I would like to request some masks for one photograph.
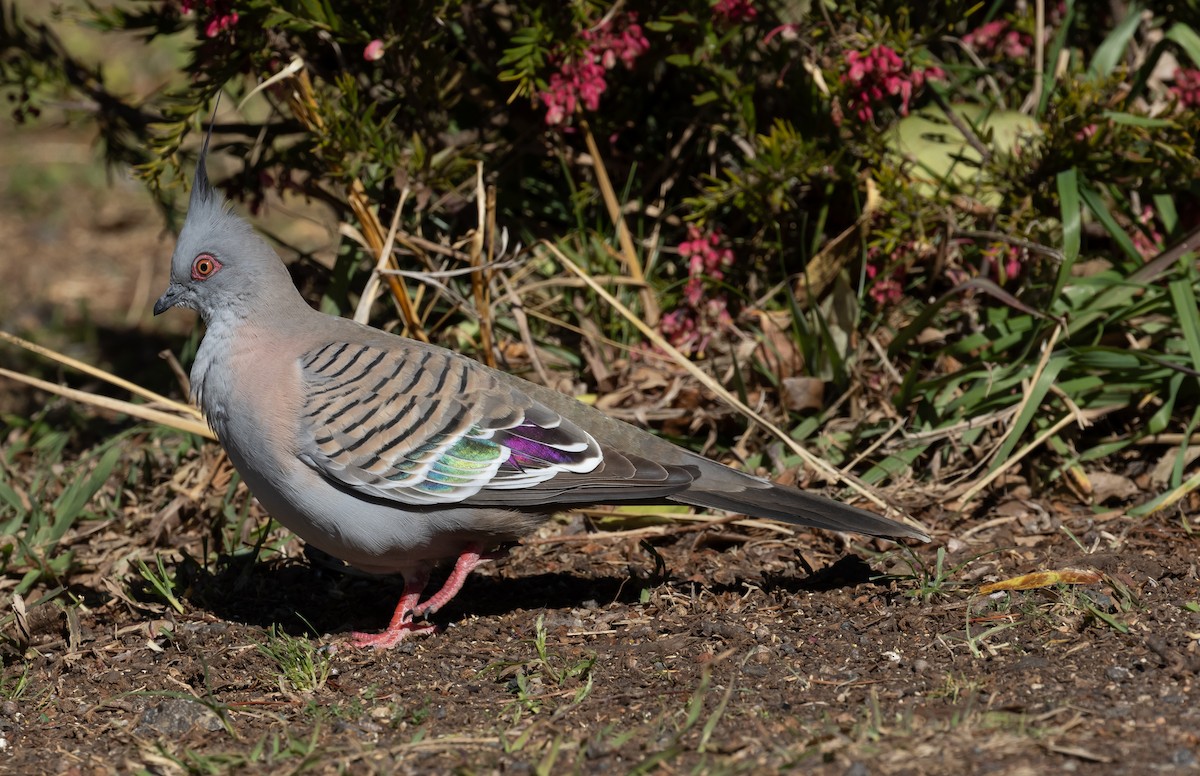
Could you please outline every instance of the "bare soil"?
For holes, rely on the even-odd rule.
[[[994,547],[927,602],[917,595],[920,579],[876,579],[882,571],[909,575],[911,560],[895,550],[876,560],[874,551],[807,534],[785,537],[739,526],[658,537],[650,544],[665,563],[665,577],[637,539],[586,533],[582,520],[556,528],[472,577],[457,600],[435,618],[444,631],[381,653],[348,647],[348,630],[383,628],[400,589],[387,581],[347,577],[293,558],[234,564],[214,574],[184,563],[185,614],[122,592],[138,587],[136,574],[97,586],[75,584],[77,626],[55,606],[31,618],[32,643],[6,654],[7,672],[26,671],[28,688],[0,709],[0,728],[7,742],[0,769],[15,773],[205,772],[222,763],[290,772],[304,764],[320,772],[764,772],[793,767],[825,773],[1029,773],[1079,769],[1092,773],[1176,772],[1197,768],[1197,615],[1196,538],[1176,525],[1062,515],[1030,525],[1018,518],[980,535],[950,564]],[[273,630],[314,636],[327,651],[331,671],[322,686],[298,690],[260,646],[279,641]],[[1067,567],[1101,572],[1099,584],[984,596],[971,593],[974,582]],[[1100,619],[1088,606],[1112,617],[1125,633]],[[1068,528],[1090,552],[1082,551],[1059,527]],[[538,654],[539,622],[546,645]]]
[[[999,499],[967,515],[917,514],[936,534],[935,543],[905,551],[890,544],[727,523],[701,530],[674,524],[630,533],[599,531],[582,516],[561,520],[473,575],[457,600],[433,618],[443,631],[382,653],[348,647],[349,630],[383,628],[400,591],[396,581],[349,576],[306,559],[299,543],[271,536],[262,552],[212,561],[209,550],[227,529],[226,498],[255,525],[266,519],[241,488],[233,487],[215,446],[187,452],[174,464],[158,435],[128,439],[127,457],[155,471],[142,491],[122,493],[121,510],[78,525],[64,540],[77,553],[66,591],[49,604],[34,606],[46,585],[24,596],[27,614],[9,617],[1,651],[0,772],[70,774],[271,772],[434,773],[761,773],[787,769],[843,774],[1177,773],[1200,770],[1198,539],[1177,510],[1139,521],[1051,500]],[[163,278],[170,245],[152,211],[127,189],[118,189],[115,216],[46,219],[0,207],[4,328],[51,328],[84,358],[164,375],[156,338],[178,347],[185,323],[150,323],[145,313]],[[979,586],[1038,570],[1095,571],[1090,582],[984,595]],[[153,593],[132,561],[158,557],[176,582],[182,614]],[[47,397],[5,383],[6,411],[33,412]],[[16,610],[14,570],[0,580],[0,617]],[[84,426],[96,438],[125,427],[101,415]],[[110,504],[125,480],[118,474],[102,496]]]

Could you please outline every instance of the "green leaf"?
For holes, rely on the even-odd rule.
[[[1146,422],[1145,427],[1147,432],[1151,434],[1158,434],[1164,432],[1171,423],[1181,387],[1185,377],[1182,373],[1173,375],[1168,383],[1166,396],[1162,398],[1162,403]]]
[[[1121,228],[1096,190],[1081,182],[1079,192],[1088,207],[1105,228],[1113,239],[1126,254],[1140,263],[1143,258],[1126,231]]]
[[[1154,207],[1156,213],[1162,222],[1166,232],[1170,234],[1175,231],[1178,225],[1178,215],[1173,197],[1165,193],[1160,193],[1153,196]]]
[[[694,106],[699,107],[713,102],[719,99],[719,95],[715,91],[709,90],[693,97],[692,101]]]
[[[1164,37],[1179,45],[1192,61],[1194,66],[1200,67],[1200,36],[1189,26],[1181,22],[1170,27]]]
[[[16,491],[6,483],[0,481],[0,500],[6,503],[18,517],[23,514],[25,510],[24,505],[20,497]]]
[[[670,22],[659,20],[647,21],[644,25],[645,28],[655,32],[667,32],[673,29],[674,25]]]
[[[1126,17],[1118,24],[1097,49],[1089,66],[1089,75],[1094,79],[1110,75],[1119,63],[1129,43],[1141,22],[1141,10],[1135,2],[1128,7]]]
[[[913,463],[921,457],[931,445],[923,444],[908,449],[902,450],[889,456],[875,465],[862,475],[862,480],[869,484],[877,484],[884,481],[893,476],[911,471]]]
[[[1081,207],[1079,194],[1077,170],[1073,168],[1059,173],[1056,180],[1060,203],[1060,216],[1063,232],[1063,262],[1059,271],[1052,299],[1057,299],[1070,277],[1072,267],[1078,258],[1081,242]]]
[[[1195,369],[1200,369],[1200,312],[1192,283],[1186,279],[1179,279],[1170,282],[1168,286],[1170,295],[1176,314],[1176,319],[1180,326],[1191,360],[1191,366]]]
[[[297,21],[294,15],[284,10],[279,9],[275,9],[268,13],[263,22],[263,28],[270,28],[284,26],[291,27],[293,22]]]
[[[1101,115],[1116,124],[1155,129],[1179,127],[1177,122],[1167,119],[1161,119],[1115,111],[1104,111]]]
[[[88,501],[96,494],[109,478],[123,451],[120,447],[113,446],[104,453],[94,469],[88,477],[74,480],[55,501],[55,516],[53,526],[49,534],[38,539],[50,543],[57,542],[71,525],[78,519]]]
[[[1035,417],[1043,414],[1042,402],[1062,370],[1068,364],[1068,357],[1052,357],[1034,385],[1029,390],[1027,400],[1021,412],[1014,421],[1011,431],[995,455],[990,470],[993,471],[1005,462],[1022,438]]]

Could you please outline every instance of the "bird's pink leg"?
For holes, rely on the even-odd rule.
[[[457,595],[471,571],[483,560],[498,557],[496,553],[482,553],[482,547],[477,544],[470,544],[465,548],[458,558],[451,573],[440,590],[413,610],[416,615],[430,614],[436,612]]]
[[[391,648],[409,636],[433,632],[437,627],[433,625],[417,626],[413,624],[413,617],[434,613],[454,598],[461,589],[470,572],[484,560],[502,557],[502,552],[483,553],[480,544],[469,544],[458,557],[454,568],[440,590],[423,602],[419,600],[427,582],[427,572],[413,573],[405,577],[404,591],[386,630],[379,634],[352,633],[351,644],[358,647]]]
[[[427,582],[427,573],[423,571],[406,575],[404,591],[386,630],[377,634],[355,632],[351,634],[351,645],[358,647],[373,647],[379,649],[387,649],[393,647],[408,636],[432,632],[437,628],[433,625],[414,626],[413,618],[418,608],[418,602]]]

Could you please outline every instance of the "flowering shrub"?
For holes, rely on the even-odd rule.
[[[674,310],[665,315],[660,324],[661,333],[676,347],[686,354],[702,355],[714,335],[733,323],[728,308],[728,297],[723,293],[711,293],[711,289],[725,279],[727,270],[734,264],[733,250],[724,244],[719,228],[706,233],[693,223],[687,227],[688,239],[677,246],[679,255],[687,259],[688,278],[684,287],[682,303]]]
[[[605,73],[619,62],[631,70],[637,58],[649,48],[649,44],[636,20],[636,14],[629,13],[604,20],[597,28],[583,31],[580,36],[586,45],[578,54],[557,55],[554,59],[562,60],[560,70],[552,74],[546,89],[537,94],[539,101],[546,106],[546,124],[555,125],[566,123],[580,105],[589,112],[599,110],[601,96],[606,88]]]
[[[884,145],[897,119],[928,103],[923,91],[934,80],[949,100],[976,99],[977,60],[962,55],[963,43],[978,56],[1005,61],[1032,57],[1031,18],[1002,12],[982,23],[976,15],[938,28],[940,0],[916,9],[904,24],[878,16],[874,6],[835,5],[796,19],[759,0],[683,0],[668,10],[645,2],[542,4],[522,0],[500,5],[422,0],[420,10],[400,11],[386,0],[369,0],[333,11],[329,3],[285,3],[280,0],[131,0],[135,10],[98,10],[94,22],[102,28],[155,35],[191,29],[202,44],[192,51],[188,77],[144,98],[144,110],[95,91],[94,80],[76,79],[101,111],[112,156],[138,163],[153,187],[169,184],[180,168],[179,147],[219,85],[238,82],[243,90],[298,60],[311,84],[311,94],[278,83],[267,93],[273,119],[234,143],[259,149],[242,157],[249,168],[227,181],[232,192],[255,204],[270,190],[294,189],[350,212],[341,189],[358,180],[372,201],[391,203],[402,180],[422,203],[442,203],[437,222],[454,231],[473,214],[453,195],[481,159],[498,191],[499,219],[522,229],[527,242],[605,220],[606,209],[580,161],[585,139],[577,132],[555,132],[586,112],[603,162],[630,202],[668,192],[660,210],[708,225],[702,239],[678,226],[656,225],[663,239],[682,243],[678,255],[688,278],[664,309],[684,308],[699,316],[709,295],[722,293],[734,319],[744,295],[777,281],[771,273],[799,271],[822,243],[851,225],[864,172],[885,186],[885,210],[872,223],[890,245],[906,242],[890,230],[924,230],[949,218],[961,227],[994,228],[991,215],[957,211],[967,177],[957,173],[914,198],[912,171],[891,171]],[[1141,181],[1154,192],[1185,188],[1197,170],[1190,133],[1195,111],[1172,126],[1113,120],[1113,111],[1136,111],[1139,94],[1114,100],[1109,85],[1063,76],[1045,100],[1043,123],[1050,136],[1036,153],[993,154],[979,161],[1012,201],[1052,202],[1057,194],[1048,182],[1062,168],[1082,164],[1101,182]],[[864,262],[864,294],[875,304],[903,303],[905,282],[943,283],[935,274],[893,271],[912,261]],[[1014,106],[1029,92],[1023,69],[995,70],[988,85]],[[1106,29],[1099,19],[1068,19],[1063,6],[1047,8],[1047,42],[1070,22],[1073,34]],[[1186,108],[1200,96],[1200,70],[1182,66],[1169,89]],[[1005,259],[989,258],[1005,283],[1038,281]],[[23,87],[14,111],[35,118],[40,98]],[[738,266],[712,259],[709,248],[722,255],[728,238],[740,246]],[[28,84],[28,71],[12,58],[5,66],[9,82]],[[946,268],[970,262],[951,246]],[[87,70],[75,65],[61,69],[65,81]],[[660,268],[664,281],[676,276],[667,260]],[[987,241],[975,251],[1000,250]],[[1128,213],[1131,228],[1142,214]]]
[[[1144,364],[1189,364],[1178,333],[1140,330],[1133,322],[1151,308],[1159,321],[1181,319],[1155,293],[1191,284],[1190,275],[1146,282],[1147,259],[1198,222],[1200,72],[1193,30],[1152,4],[1125,21],[1126,3],[1082,13],[1083,4],[1049,4],[1039,27],[1031,3],[999,2],[966,8],[953,0],[775,3],[758,0],[582,0],[566,3],[472,1],[128,0],[83,12],[102,30],[187,41],[187,71],[148,93],[126,96],[39,27],[11,22],[0,72],[19,118],[37,119],[39,108],[88,105],[111,161],[135,168],[169,211],[177,204],[215,93],[228,90],[213,140],[239,167],[218,183],[255,209],[280,192],[327,204],[342,222],[396,219],[408,262],[438,274],[416,298],[421,321],[456,321],[473,302],[478,315],[508,315],[499,285],[487,306],[476,268],[455,266],[481,258],[465,235],[510,233],[525,248],[483,274],[495,282],[514,265],[538,312],[539,320],[576,321],[565,328],[530,321],[532,342],[579,352],[578,330],[637,348],[628,326],[552,276],[557,267],[538,243],[549,239],[598,277],[634,276],[613,292],[687,354],[727,367],[753,333],[747,306],[791,320],[774,335],[792,338],[790,364],[836,386],[849,385],[863,359],[894,358],[898,367],[876,381],[871,400],[918,410],[928,428],[950,427],[972,412],[959,398],[984,395],[992,418],[1030,374],[1017,372],[1031,344],[1051,343],[1059,378],[1089,387],[1112,360],[1084,358],[1095,342],[1166,343]],[[1109,274],[1139,288],[1138,309],[1127,315],[1081,313],[1094,289],[1072,285],[1090,256],[1105,256]],[[320,289],[326,307],[350,310],[375,258],[355,242],[345,241]],[[742,375],[748,392],[783,378],[757,362]],[[479,171],[496,204],[482,230],[475,202]],[[1143,393],[1176,403],[1181,394],[1148,371]],[[1169,53],[1180,65],[1172,80],[1162,84],[1159,67]],[[240,99],[269,77],[273,83],[241,107]],[[1045,35],[1039,63],[1032,31]],[[988,387],[968,390],[984,374]]]
[[[758,15],[758,10],[754,4],[754,0],[719,0],[712,8],[713,15],[725,26],[731,26],[754,20]]]
[[[890,97],[900,97],[899,113],[903,116],[908,115],[913,96],[928,80],[940,80],[946,76],[939,67],[918,68],[908,65],[892,48],[880,45],[864,53],[852,50],[845,53],[847,69],[841,76],[842,83],[848,85],[850,92],[847,108],[852,111],[861,122],[870,123],[874,120],[876,109]],[[834,121],[841,124],[841,114],[835,114]]]

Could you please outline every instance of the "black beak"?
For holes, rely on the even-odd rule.
[[[156,302],[153,309],[153,313],[157,316],[170,309],[176,305],[176,301],[182,290],[182,288],[176,284],[172,283],[161,297]]]

